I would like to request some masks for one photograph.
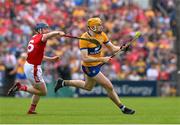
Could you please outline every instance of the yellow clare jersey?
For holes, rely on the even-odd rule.
[[[105,44],[109,42],[107,35],[103,32],[100,34],[96,34],[95,36],[91,36],[88,32],[86,32],[82,34],[81,38],[94,39],[98,40],[100,44],[101,45],[97,45],[89,41],[85,40],[80,40],[79,42],[79,46],[80,50],[87,49],[88,53],[88,56],[94,57],[99,58],[97,57],[102,57],[102,44]],[[92,66],[96,66],[100,64],[101,63],[103,62],[82,62],[82,65],[90,67]]]
[[[24,60],[20,58],[18,61],[17,73],[22,74],[24,74],[24,68],[23,68],[26,61],[27,60]]]

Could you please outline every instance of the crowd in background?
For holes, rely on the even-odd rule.
[[[139,31],[143,34],[143,38],[140,38],[126,54],[112,59],[110,63],[102,67],[102,71],[110,80],[152,80],[171,81],[175,80],[173,73],[176,71],[176,55],[173,50],[175,41],[175,35],[176,33],[174,29],[175,25],[174,17],[175,13],[174,9],[175,7],[173,0],[155,0],[151,1],[151,5],[147,9],[142,8],[137,4],[132,2],[132,0],[1,0],[0,3],[0,86],[3,84],[14,80],[16,74],[8,74],[16,65],[23,52],[26,52],[26,47],[33,33],[33,28],[36,23],[41,22],[45,22],[50,26],[52,30],[62,30],[69,34],[76,36],[80,36],[83,32],[87,31],[86,22],[88,18],[98,16],[103,20],[104,31],[108,36],[111,42],[118,45],[122,45],[124,40],[125,40],[131,36],[137,31]],[[80,57],[81,59],[80,51],[78,47],[78,39],[61,38],[59,39],[52,39],[48,41],[45,55],[51,56],[56,55],[61,56],[61,60],[56,63],[43,62],[44,78],[47,83],[51,83],[55,79],[59,77],[66,79],[83,79],[84,77],[81,68],[81,64]],[[104,56],[112,55],[104,46]],[[158,2],[164,11],[158,8],[157,4]]]

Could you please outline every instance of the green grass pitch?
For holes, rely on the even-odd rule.
[[[14,123],[18,124],[23,123],[31,123],[29,124],[37,123],[35,124],[41,123],[54,124],[52,123],[63,124],[67,123],[72,124],[81,124],[85,123],[94,124],[92,123],[101,124],[137,124],[141,123],[145,124],[148,123],[152,124],[155,123],[159,124],[163,123],[165,124],[176,123],[180,123],[180,98],[175,97],[169,98],[129,98],[125,97],[121,99],[123,100],[124,104],[135,109],[137,114],[133,115],[126,115],[122,114],[120,110],[107,98],[42,98],[37,108],[38,115],[27,115],[26,112],[28,108],[30,103],[30,99],[18,98],[0,98],[0,123]]]

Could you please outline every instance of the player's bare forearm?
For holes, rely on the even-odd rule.
[[[96,58],[98,57],[93,57],[88,55],[88,51],[86,50],[81,50],[82,59],[83,61],[88,63],[93,62],[105,62],[105,63],[109,61],[110,59],[110,57],[100,57]]]
[[[108,61],[112,58],[110,57],[97,57],[99,58],[93,57],[88,56],[82,59],[84,60],[82,61],[87,62],[101,62],[105,63],[110,62]]]
[[[128,51],[128,49],[130,45],[128,44],[123,44],[122,46],[118,46],[114,45],[113,44],[109,42],[106,46],[108,46],[106,47],[114,53],[118,52],[119,51],[126,51],[124,52]]]
[[[45,56],[43,57],[43,61],[55,62],[59,60],[61,58],[58,56],[51,57]]]
[[[83,61],[88,63],[93,62],[100,62],[102,60],[99,58],[87,56],[85,57],[83,57]]]
[[[106,45],[106,46],[110,51],[114,53],[120,50],[120,47],[118,46],[113,45],[111,42],[108,42]]]
[[[50,61],[51,59],[51,57],[45,56],[43,57],[43,61]]]
[[[62,31],[53,31],[45,34],[43,34],[42,41],[46,41],[46,40],[56,36],[62,36],[66,34]]]
[[[115,53],[121,49],[119,46],[115,46],[112,48],[112,52]]]
[[[88,55],[88,51],[85,49],[86,50],[81,50],[81,56],[83,61],[88,63],[91,62],[99,62],[101,60],[99,58],[93,57]]]

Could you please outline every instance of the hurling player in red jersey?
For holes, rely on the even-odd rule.
[[[59,58],[58,56],[50,57],[44,56],[44,49],[46,46],[47,40],[52,37],[59,36],[61,36],[60,37],[64,35],[64,32],[60,31],[52,31],[50,32],[47,24],[43,23],[40,23],[35,26],[35,30],[36,34],[33,36],[29,42],[27,49],[27,57],[26,62],[24,66],[24,71],[28,80],[31,82],[32,86],[22,85],[22,84],[18,82],[13,85],[10,89],[7,95],[12,94],[17,91],[25,91],[30,93],[33,94],[32,99],[32,103],[29,109],[28,114],[36,114],[35,109],[37,104],[38,104],[40,97],[40,96],[44,96],[47,94],[47,90],[46,85],[43,79],[42,75],[41,62],[43,61],[41,60],[54,62],[59,60]]]

